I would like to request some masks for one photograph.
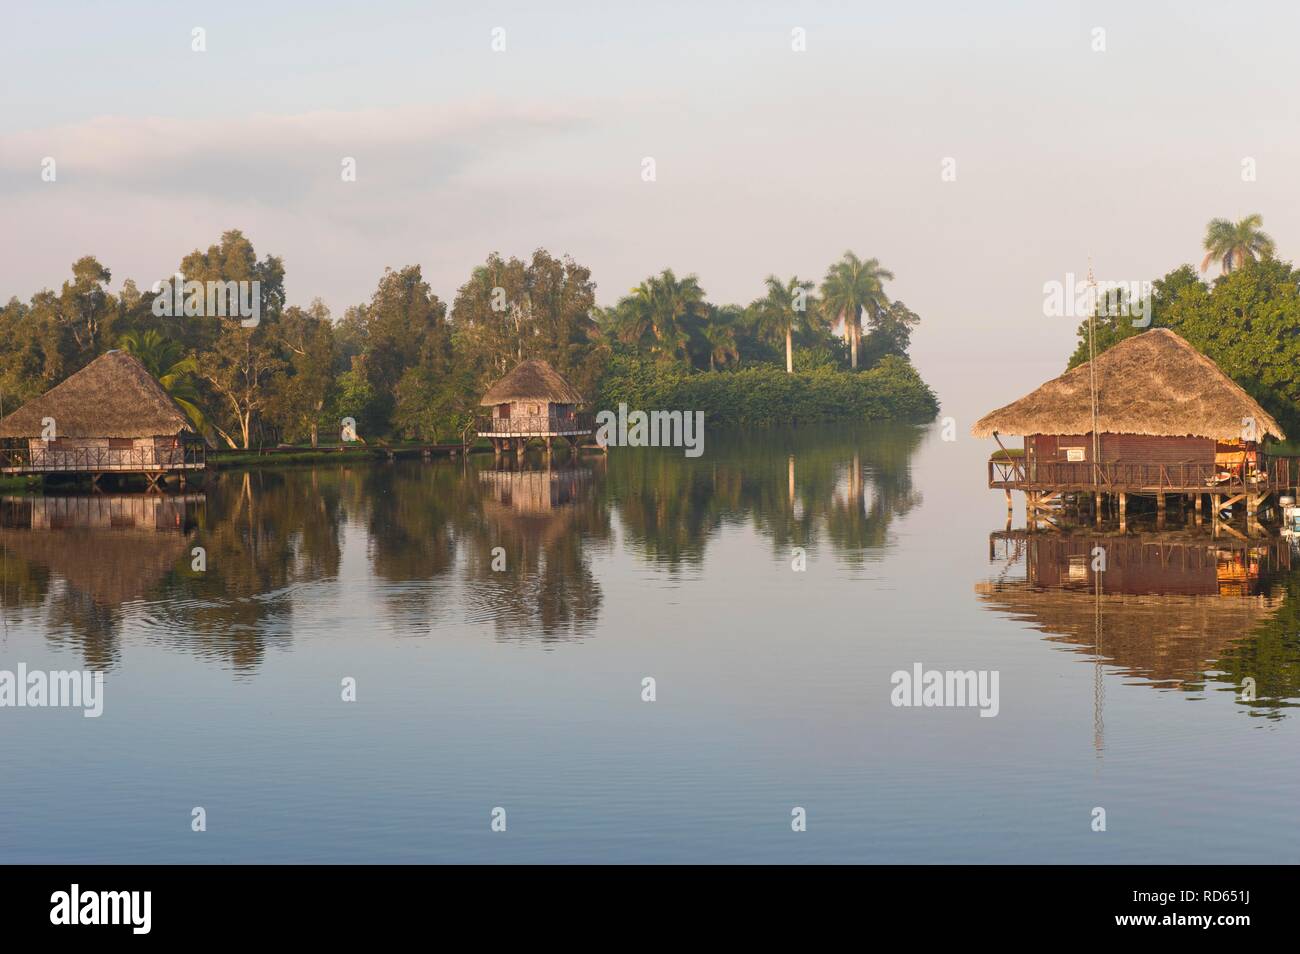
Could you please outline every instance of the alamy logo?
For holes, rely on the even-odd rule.
[[[186,281],[182,273],[176,273],[172,280],[155,282],[152,287],[155,297],[151,312],[158,317],[239,317],[241,326],[247,328],[256,327],[260,322],[261,300],[261,281]]]
[[[84,718],[97,718],[103,711],[103,673],[86,671],[28,671],[25,663],[19,663],[17,671],[0,670],[0,707],[29,707],[82,708]]]
[[[1112,318],[1130,317],[1134,327],[1143,328],[1150,326],[1152,313],[1151,292],[1153,287],[1151,281],[1079,281],[1073,273],[1067,273],[1064,282],[1054,280],[1044,283],[1044,316],[1049,317],[1065,317],[1085,319],[1095,315]]]
[[[134,934],[143,935],[151,931],[151,891],[81,891],[80,886],[74,882],[69,891],[58,891],[51,895],[50,923],[56,925],[131,925]]]
[[[890,697],[894,707],[979,707],[981,717],[995,717],[999,711],[999,671],[953,671],[925,670],[920,662],[913,664],[912,671],[899,670],[892,674],[891,683],[894,687]]]
[[[704,411],[629,411],[626,403],[620,403],[617,412],[610,410],[599,411],[594,418],[598,426],[595,438],[598,446],[661,447],[685,447],[685,457],[695,458],[702,454],[704,438]]]

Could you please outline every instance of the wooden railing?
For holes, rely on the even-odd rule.
[[[594,413],[588,412],[580,412],[569,415],[518,415],[507,417],[480,416],[476,422],[476,430],[478,434],[497,434],[527,436],[566,433],[582,433],[595,431]]]
[[[137,448],[122,449],[104,448],[41,446],[0,449],[0,470],[23,472],[76,472],[80,473],[143,472],[203,468],[206,462],[206,445],[195,442],[173,447]]]
[[[1277,490],[1294,488],[1297,468],[1293,464],[1294,458],[1265,456],[1259,465],[1221,465],[1209,462],[1178,462],[1168,463],[1115,461],[1102,463],[1050,461],[1029,461],[1023,458],[993,458],[988,463],[989,487],[1015,489],[1019,488],[1096,490],[1102,492],[1145,490],[1153,492],[1211,492]]]

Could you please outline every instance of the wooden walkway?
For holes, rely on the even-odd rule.
[[[1026,526],[1032,531],[1042,524],[1059,530],[1068,496],[1077,511],[1084,501],[1091,509],[1093,521],[1100,526],[1108,510],[1117,519],[1121,534],[1127,527],[1129,497],[1153,497],[1156,503],[1157,527],[1164,528],[1167,496],[1184,497],[1193,508],[1195,525],[1201,525],[1206,500],[1214,534],[1240,535],[1229,519],[1239,503],[1244,508],[1246,533],[1253,536],[1266,531],[1260,520],[1277,503],[1269,497],[1295,494],[1300,474],[1300,458],[1264,455],[1259,466],[1242,465],[1226,466],[1208,462],[1194,463],[1121,462],[1094,464],[1087,462],[1035,461],[998,454],[988,461],[989,486],[1006,492],[1008,519],[1010,528],[1013,489],[1026,494]]]

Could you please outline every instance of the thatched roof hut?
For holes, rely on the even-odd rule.
[[[1230,441],[1241,438],[1244,418],[1254,419],[1257,438],[1286,436],[1274,418],[1209,359],[1169,329],[1155,329],[1120,342],[1095,358],[1098,432],[1156,437],[1191,437]],[[1090,364],[1083,363],[1012,403],[985,415],[971,427],[972,435],[983,438],[998,434],[1023,435],[1079,435],[1093,432]]]
[[[561,405],[577,405],[585,403],[582,395],[545,361],[533,359],[522,362],[489,389],[480,402],[481,406],[493,406],[518,402],[532,402]]]
[[[29,402],[0,420],[0,438],[40,438],[43,432],[43,418],[53,418],[57,433],[60,438],[132,438],[176,435],[193,430],[188,417],[136,358],[122,351],[110,351],[94,360],[43,395]]]

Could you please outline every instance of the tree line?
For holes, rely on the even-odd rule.
[[[1276,257],[1275,243],[1262,229],[1262,217],[1256,214],[1234,222],[1216,218],[1208,224],[1203,244],[1205,255],[1199,269],[1185,263],[1152,283],[1150,325],[1139,325],[1126,315],[1137,311],[1120,300],[1118,309],[1099,301],[1092,325],[1096,354],[1121,341],[1156,327],[1171,329],[1208,357],[1262,405],[1293,437],[1300,434],[1300,270]],[[1084,320],[1077,329],[1078,343],[1067,365],[1071,368],[1088,361],[1090,321]],[[1203,280],[1203,273],[1216,262],[1221,272],[1211,283]]]
[[[918,316],[884,291],[892,272],[849,252],[830,266],[822,282],[768,276],[763,293],[748,305],[712,304],[695,274],[679,278],[671,269],[649,277],[610,307],[598,307],[590,269],[540,248],[528,261],[491,254],[457,291],[450,307],[433,292],[417,266],[386,270],[368,302],[351,306],[336,320],[318,298],[305,307],[286,304],[283,260],[271,254],[259,259],[249,238],[232,229],[216,244],[183,257],[178,270],[187,282],[258,282],[261,319],[253,326],[232,314],[159,315],[154,299],[171,292],[164,286],[142,290],[129,279],[113,294],[110,271],[93,256],[80,258],[59,290],[41,290],[25,303],[14,297],[0,311],[0,413],[8,413],[112,348],[136,355],[212,443],[237,448],[319,441],[351,417],[361,439],[457,440],[473,420],[481,394],[521,359],[543,358],[590,397],[615,359],[638,361],[684,373],[716,373],[783,364],[785,371],[873,369],[889,356],[904,360]]]

